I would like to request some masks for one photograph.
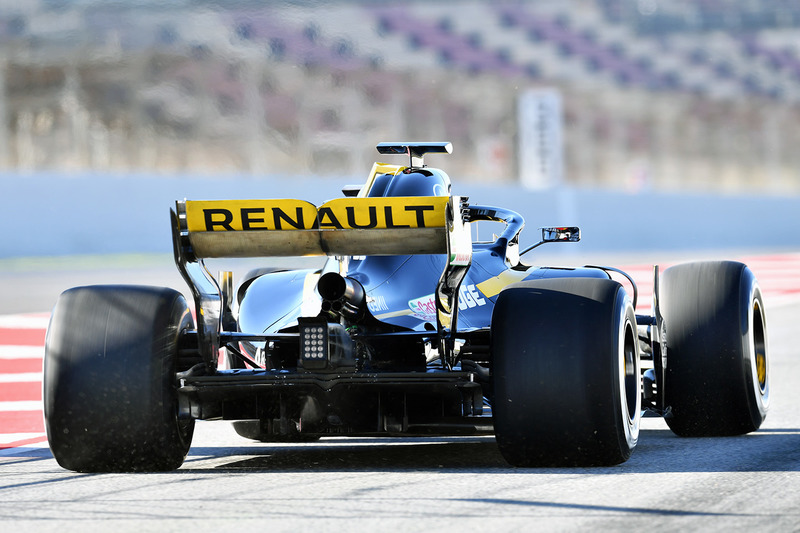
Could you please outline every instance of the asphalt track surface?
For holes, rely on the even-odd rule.
[[[800,409],[800,394],[796,382],[800,372],[800,351],[795,330],[800,311],[800,253],[744,258],[753,267],[765,292],[772,385],[771,410],[761,430],[743,437],[690,439],[675,438],[661,419],[645,419],[638,447],[629,461],[613,468],[521,469],[509,467],[500,456],[492,437],[408,439],[326,439],[314,444],[280,445],[253,443],[236,435],[227,422],[199,422],[190,454],[180,471],[156,474],[77,474],[58,467],[39,432],[25,433],[31,443],[8,434],[0,452],[0,522],[4,531],[225,531],[256,529],[278,531],[398,530],[403,531],[548,531],[609,530],[800,531]],[[103,268],[59,264],[0,270],[0,295],[25,294],[24,300],[4,299],[4,316],[0,318],[0,344],[14,346],[35,361],[48,311],[61,289],[84,283],[129,282],[163,284],[182,288],[169,265],[149,264],[134,266],[129,259]],[[34,407],[40,399],[9,400],[15,394],[27,395],[38,386],[35,369],[26,369],[31,385],[20,386],[0,372],[0,422],[13,406]],[[641,286],[641,307],[647,306],[649,266],[627,263]],[[16,360],[8,346],[0,346],[0,363]],[[27,350],[9,340],[34,339]]]

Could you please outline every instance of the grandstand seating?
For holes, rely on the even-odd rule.
[[[727,1],[723,0],[676,1],[636,0],[556,1],[489,3],[474,0],[440,3],[420,2],[404,3],[368,2],[341,5],[295,2],[290,5],[256,8],[248,1],[222,10],[182,1],[165,6],[110,4],[98,1],[52,2],[35,0],[22,7],[0,6],[0,37],[5,42],[26,41],[41,47],[49,43],[79,47],[113,40],[128,51],[158,47],[243,50],[266,46],[274,59],[334,69],[357,69],[379,65],[391,69],[427,67],[463,69],[470,72],[594,83],[598,82],[660,90],[712,91],[716,82],[736,86],[720,94],[734,96],[756,93],[795,102],[800,84],[800,61],[795,37],[784,37],[781,47],[774,46],[774,34],[787,34],[800,25],[800,4],[778,0]]]
[[[299,0],[262,6],[247,0],[222,4],[180,0],[171,2],[109,3],[98,0],[33,0],[23,3],[0,0],[0,65],[7,65],[6,122],[12,124],[10,151],[14,151],[19,137],[51,129],[75,130],[62,102],[77,101],[98,125],[135,137],[137,129],[170,137],[157,148],[211,138],[234,156],[223,159],[241,170],[257,148],[244,149],[243,136],[258,136],[254,144],[269,144],[271,162],[301,160],[290,146],[346,152],[347,166],[326,165],[344,173],[361,166],[361,154],[346,145],[386,132],[407,135],[454,135],[467,148],[514,140],[504,124],[514,120],[514,99],[524,87],[556,86],[567,94],[565,117],[582,142],[617,143],[606,151],[654,150],[652,139],[667,136],[666,109],[701,109],[698,115],[719,117],[719,123],[695,126],[711,128],[724,124],[725,110],[751,106],[729,116],[758,116],[756,128],[776,127],[777,138],[795,139],[783,117],[793,117],[800,102],[800,52],[795,34],[800,24],[800,3],[777,0],[554,0],[487,2],[471,0],[393,2],[373,0],[325,3]],[[616,124],[602,131],[645,131],[633,142],[620,135],[585,137],[599,122]],[[29,83],[45,77],[49,82],[26,93],[7,78],[22,72]],[[425,93],[442,109],[408,110],[409,102]],[[0,168],[14,167],[15,157],[0,151]],[[480,161],[469,161],[463,170],[484,176]],[[776,165],[792,169],[796,161],[782,152]],[[47,107],[50,119],[19,118]],[[718,158],[737,151],[730,147],[712,156]],[[55,164],[51,153],[40,164]],[[513,164],[506,164],[502,172],[513,172]],[[649,102],[635,108],[630,102]]]

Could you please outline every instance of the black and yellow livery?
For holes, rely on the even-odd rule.
[[[238,434],[261,441],[305,441],[332,436],[495,435],[503,456],[515,466],[613,465],[627,460],[638,442],[641,412],[661,414],[676,434],[687,436],[743,434],[759,428],[769,406],[770,382],[764,306],[756,279],[744,264],[723,261],[686,264],[654,273],[654,307],[651,315],[636,315],[637,288],[628,274],[610,267],[534,267],[519,258],[546,242],[578,242],[580,229],[562,226],[543,229],[540,241],[520,250],[523,216],[508,209],[470,204],[465,197],[452,195],[448,174],[424,164],[427,153],[450,154],[451,144],[398,142],[377,145],[380,154],[407,157],[407,165],[375,163],[364,185],[319,206],[297,199],[179,200],[171,214],[175,261],[194,298],[194,314],[179,291],[163,288],[120,286],[79,287],[63,293],[55,307],[47,337],[44,373],[44,403],[48,439],[55,458],[66,468],[79,471],[152,471],[179,468],[189,450],[195,420],[231,420]],[[210,274],[206,258],[262,257],[265,268],[249,273],[236,287],[230,273]],[[322,268],[287,270],[271,268],[271,256],[324,256]],[[488,242],[472,241],[471,227],[489,221],[504,228]]]

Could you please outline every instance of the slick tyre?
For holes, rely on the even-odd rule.
[[[176,371],[188,368],[194,361],[178,361],[179,338],[184,330],[193,329],[193,320],[182,295],[172,289],[128,286],[94,286],[70,289],[60,296],[53,311],[47,332],[44,363],[43,394],[46,432],[52,452],[58,463],[66,469],[82,472],[166,471],[179,468],[189,449],[194,428],[194,419],[179,419],[175,377]]]
[[[665,404],[669,410],[664,418],[676,435],[687,437],[726,436],[745,434],[758,429],[766,416],[770,397],[769,364],[765,313],[761,292],[755,277],[748,267],[738,262],[720,261],[690,263],[674,266],[664,271],[660,281],[661,311],[666,329],[667,363],[664,382]]]
[[[500,293],[493,313],[491,330],[492,376],[494,388],[493,412],[496,437],[501,453],[510,464],[521,467],[544,466],[599,466],[619,464],[629,458],[638,441],[641,412],[640,373],[635,317],[631,302],[620,283],[606,279],[566,278],[524,282],[513,285]]]

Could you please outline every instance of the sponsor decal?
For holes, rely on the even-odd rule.
[[[432,322],[436,320],[436,303],[434,293],[420,298],[410,300],[408,304],[413,316],[423,321]],[[462,284],[459,289],[458,305],[460,311],[486,305],[486,300],[477,289],[475,284],[470,284],[466,285]]]
[[[384,296],[380,295],[375,296],[371,296],[367,295],[367,306],[370,312],[374,314],[381,312],[387,311],[390,309],[386,303]]]
[[[466,266],[470,265],[471,261],[471,253],[455,253],[450,255],[450,265],[457,266]]]
[[[409,301],[408,303],[413,315],[420,320],[430,322],[436,321],[436,304],[434,294],[431,294],[426,296]]]
[[[297,200],[253,200],[185,201],[187,225],[190,232],[310,230],[317,229],[354,229],[432,228],[445,226],[445,210],[449,197],[394,197],[390,198],[342,198],[329,201],[318,208],[308,202]]]
[[[190,232],[217,231],[285,230],[311,229],[316,222],[317,210],[313,204],[298,200],[242,200],[238,201],[186,201],[187,226]]]
[[[486,305],[486,301],[477,289],[475,284],[466,285],[462,284],[459,291],[459,310],[463,310]]]

